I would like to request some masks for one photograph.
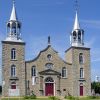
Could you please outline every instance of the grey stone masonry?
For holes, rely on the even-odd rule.
[[[25,48],[25,43],[23,42],[16,42],[6,41],[2,41],[2,67],[3,71],[2,69],[3,73],[2,71],[3,81],[3,87],[2,91],[3,89],[2,95],[5,96],[9,96],[9,89],[11,89],[11,84],[12,82],[16,83],[16,88],[19,89],[19,94],[22,96],[26,95],[25,94],[25,50],[24,52]],[[16,69],[16,73],[15,77],[11,77],[11,66],[14,65],[15,65]],[[16,59],[11,59],[11,49],[14,48],[15,48],[16,52]]]

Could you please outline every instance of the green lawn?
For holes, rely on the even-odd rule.
[[[32,99],[27,99],[15,98],[9,98],[11,99],[7,98],[2,98],[4,99],[0,99],[1,100],[51,100],[48,98],[44,98]]]
[[[50,99],[48,97],[44,98],[45,97],[41,98],[33,99],[29,99],[17,98],[3,98],[1,99],[0,97],[0,100],[53,100],[53,99]],[[77,99],[64,99],[65,100],[100,100],[100,98],[98,99],[92,99],[85,97]],[[58,99],[54,99],[55,100],[57,100]],[[62,99],[59,99],[59,100],[62,100]]]

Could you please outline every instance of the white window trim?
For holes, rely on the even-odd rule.
[[[17,66],[13,65],[11,67],[11,77],[16,77],[16,67]]]
[[[80,77],[81,79],[84,78],[84,68],[80,68]]]

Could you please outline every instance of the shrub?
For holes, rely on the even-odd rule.
[[[54,100],[61,100],[55,96],[50,96],[49,99]]]
[[[24,99],[29,99],[29,96],[25,96]]]
[[[71,100],[79,100],[79,98],[78,97],[70,96],[66,96],[63,98]]]
[[[36,95],[32,95],[31,94],[30,99],[36,99]]]
[[[89,99],[100,99],[100,97],[98,96],[88,96]]]

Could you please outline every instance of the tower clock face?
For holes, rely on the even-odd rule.
[[[48,63],[45,65],[47,69],[52,69],[53,65],[52,63]]]

